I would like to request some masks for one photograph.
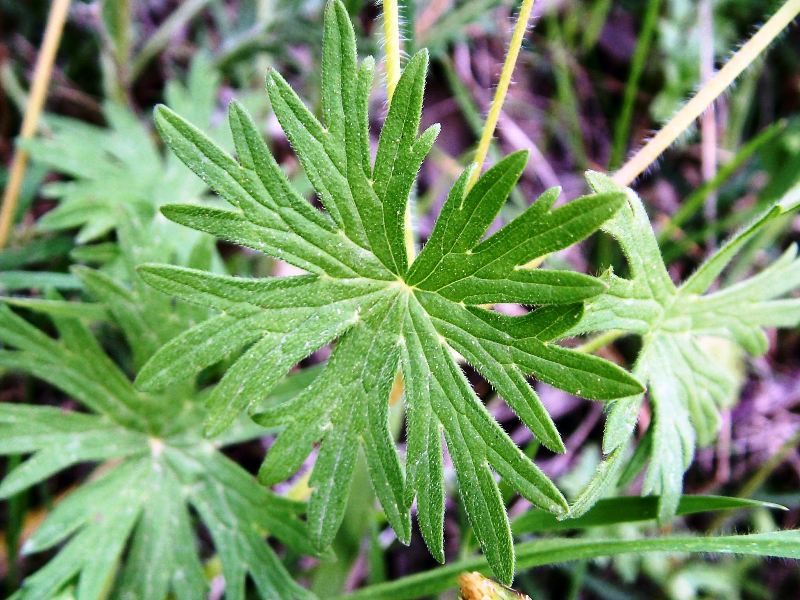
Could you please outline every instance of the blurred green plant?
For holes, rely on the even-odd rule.
[[[179,198],[189,202],[199,202],[208,189],[170,153],[164,155],[152,138],[151,132],[129,108],[108,101],[103,110],[108,123],[108,128],[89,125],[79,120],[50,115],[44,117],[50,134],[27,141],[23,144],[35,162],[72,179],[47,184],[43,189],[45,196],[58,200],[58,206],[38,220],[37,226],[40,231],[57,231],[80,227],[76,242],[83,244],[100,239],[130,217],[131,208],[145,223],[157,218],[159,206]],[[219,79],[205,55],[199,53],[192,63],[185,86],[173,80],[167,85],[166,98],[181,112],[197,122],[210,124],[216,104]],[[196,235],[184,228],[172,226],[165,236],[173,240],[176,251],[191,247]]]

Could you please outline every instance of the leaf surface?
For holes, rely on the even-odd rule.
[[[373,68],[373,60],[358,61],[352,24],[341,2],[330,2],[326,10],[322,58],[322,117],[318,119],[277,72],[268,74],[267,90],[274,112],[325,210],[313,209],[292,187],[243,108],[233,103],[229,115],[237,156],[235,160],[199,130],[165,107],[156,108],[156,123],[168,147],[231,206],[226,209],[175,205],[162,208],[167,218],[291,263],[309,275],[265,280],[239,279],[150,264],[139,269],[147,283],[171,295],[221,312],[164,345],[142,369],[136,384],[152,392],[231,356],[233,363],[209,399],[208,433],[219,434],[242,413],[253,413],[259,423],[282,429],[259,474],[264,482],[272,484],[293,475],[318,443],[309,509],[309,533],[318,550],[328,546],[341,523],[359,446],[364,450],[376,494],[387,518],[403,542],[410,538],[409,510],[415,497],[424,538],[435,556],[442,561],[442,438],[453,458],[468,516],[493,567],[504,581],[513,574],[512,535],[494,476],[498,474],[534,503],[558,514],[566,510],[564,497],[511,440],[486,409],[469,384],[454,353],[458,352],[494,385],[529,428],[552,450],[564,451],[558,431],[526,378],[532,376],[589,399],[608,400],[640,393],[641,385],[619,366],[556,345],[580,314],[581,303],[606,289],[601,281],[579,273],[524,269],[529,261],[580,241],[613,216],[626,200],[620,191],[587,196],[554,209],[558,190],[547,191],[528,211],[492,235],[486,235],[526,164],[526,153],[513,153],[484,174],[470,193],[465,193],[466,172],[452,190],[428,243],[413,263],[407,253],[406,211],[418,171],[438,132],[438,126],[419,133],[428,57],[424,51],[411,58],[404,69],[380,134],[375,163],[371,163],[367,111]],[[252,410],[286,371],[332,341],[336,346],[323,374],[293,401],[264,412]],[[398,371],[406,383],[409,438],[404,466],[389,432],[387,402]],[[512,301],[536,308],[531,317],[510,318],[478,306]]]

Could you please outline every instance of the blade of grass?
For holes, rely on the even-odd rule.
[[[471,0],[450,9],[440,18],[428,24],[421,24],[416,44],[417,48],[427,47],[431,55],[437,57],[446,55],[447,46],[451,41],[461,38],[469,25],[477,22],[504,0]]]
[[[689,219],[697,213],[703,206],[707,197],[712,193],[718,191],[723,184],[752,156],[760,149],[775,138],[786,129],[787,123],[784,119],[766,128],[741,148],[729,162],[722,166],[713,179],[706,182],[689,195],[659,234],[659,243],[663,244]]]
[[[589,10],[587,22],[583,24],[583,33],[581,41],[581,51],[585,53],[595,46],[607,21],[612,2],[609,0],[596,0]]]
[[[209,4],[212,0],[188,0],[179,5],[150,37],[133,60],[130,72],[130,81],[135,82],[153,58],[165,48],[176,31],[190,21]]]
[[[554,515],[538,509],[532,509],[521,515],[511,524],[516,535],[549,531],[573,530],[594,527],[654,520],[658,518],[658,496],[639,497],[631,496],[610,498],[601,500],[588,512],[579,518],[558,520]],[[718,496],[682,496],[677,511],[678,516],[701,513],[763,507],[787,510],[783,506],[749,499]]]
[[[706,111],[701,115],[701,171],[704,183],[713,180],[718,170],[718,160],[717,156],[718,138],[716,111],[713,101]],[[701,0],[698,12],[698,18],[700,34],[700,65],[701,81],[704,85],[713,78],[714,70],[714,41],[713,8],[711,0]],[[717,217],[717,195],[715,190],[707,195],[704,205],[704,214],[706,223],[713,223]],[[717,240],[716,236],[712,234],[706,238],[706,250],[709,254],[715,249]]]
[[[557,97],[561,115],[567,127],[566,142],[570,149],[573,159],[579,170],[583,170],[588,164],[588,158],[585,147],[579,107],[577,101],[577,92],[573,80],[568,50],[568,39],[562,32],[558,19],[558,13],[554,10],[548,17],[548,41],[552,55]]]
[[[518,572],[540,566],[600,557],[650,552],[689,553],[717,553],[767,556],[796,559],[800,557],[800,531],[793,530],[773,533],[708,537],[670,536],[657,538],[629,539],[601,539],[555,538],[536,540],[515,545]],[[366,587],[339,600],[409,600],[439,593],[455,587],[458,575],[465,571],[478,571],[485,574],[490,574],[484,557],[477,556],[428,571],[401,578],[392,582]]]
[[[758,469],[745,483],[738,492],[737,496],[744,497],[749,497],[755,494],[763,485],[767,479],[784,461],[787,457],[800,443],[800,432],[798,432],[783,444],[774,455],[761,465]],[[723,528],[729,520],[734,517],[736,513],[719,514],[715,518],[709,525],[709,530]]]

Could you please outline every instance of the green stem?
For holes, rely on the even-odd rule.
[[[515,544],[517,572],[535,567],[571,561],[626,554],[636,554],[648,552],[713,553],[725,553],[792,558],[800,558],[800,538],[794,530],[775,534],[765,534],[706,537],[676,536],[628,540],[617,539],[550,538]],[[475,571],[491,574],[486,561],[481,555],[450,564],[383,584],[367,587],[343,597],[349,600],[409,600],[436,594],[456,587],[458,574],[467,571]]]
[[[467,184],[467,190],[471,189],[478,180],[488,153],[496,127],[509,87],[533,6],[535,0],[523,0],[505,60],[498,85],[486,120],[473,163],[477,166]]]
[[[136,81],[153,58],[166,47],[174,33],[197,15],[209,4],[212,0],[188,0],[180,5],[161,25],[145,44],[134,59],[132,65],[130,73],[130,82]]]
[[[760,466],[758,470],[748,479],[735,496],[742,498],[750,498],[761,488],[767,479],[784,461],[787,457],[800,443],[800,432],[798,432],[783,444],[776,453]],[[717,515],[708,526],[709,531],[721,529],[734,515],[730,513]]]
[[[605,346],[610,344],[626,334],[625,332],[617,330],[611,330],[590,339],[581,345],[576,347],[574,351],[590,354]]]
[[[730,162],[721,167],[714,178],[706,182],[698,188],[689,196],[684,201],[679,208],[659,234],[659,243],[661,244],[668,240],[682,225],[702,208],[708,195],[716,191],[758,150],[786,129],[787,123],[783,120],[775,123],[765,129],[741,148]]]
[[[622,163],[630,134],[632,115],[641,77],[648,57],[661,5],[661,0],[648,0],[641,31],[632,58],[630,73],[624,89],[622,108],[615,123],[613,144],[609,164],[610,169],[617,169]]]

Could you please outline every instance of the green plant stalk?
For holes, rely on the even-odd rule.
[[[601,348],[611,344],[618,339],[624,336],[625,332],[617,330],[612,330],[590,339],[574,349],[577,351],[590,354],[595,352]]]
[[[581,41],[581,51],[585,53],[591,49],[596,43],[607,21],[609,12],[612,4],[611,0],[597,0],[589,11],[588,24],[584,24],[583,34]]]
[[[702,87],[694,97],[641,149],[613,175],[614,181],[620,185],[627,186],[652,165],[658,158],[733,82],[770,44],[792,21],[800,11],[800,0],[787,0],[775,14],[743,45],[708,83]]]
[[[548,40],[550,44],[554,65],[554,73],[559,107],[568,128],[567,137],[567,143],[570,148],[575,162],[580,170],[584,169],[588,163],[581,125],[579,108],[576,99],[577,95],[572,76],[566,48],[568,41],[567,37],[563,34],[558,22],[558,16],[555,12],[550,14],[548,21]]]
[[[800,536],[795,530],[776,534],[763,534],[708,537],[676,536],[630,540],[602,539],[550,538],[521,543],[515,546],[518,571],[541,566],[600,557],[650,552],[717,553],[800,558]],[[485,574],[490,574],[484,557],[478,556],[384,584],[367,587],[343,597],[338,600],[409,600],[439,593],[455,587],[458,574],[467,571],[478,571]]]
[[[469,191],[477,181],[486,159],[510,84],[533,7],[534,0],[523,0],[517,19],[501,74],[476,152],[473,163],[476,167],[467,184],[466,190]]]
[[[613,170],[619,167],[622,163],[630,133],[633,110],[639,87],[639,83],[646,64],[657,22],[662,0],[648,0],[645,14],[642,24],[642,29],[637,41],[631,63],[630,73],[624,89],[622,108],[615,123],[613,143],[609,164],[609,168]]]
[[[471,24],[478,22],[491,10],[504,1],[502,0],[472,0],[468,2],[464,2],[454,7],[434,22],[418,32],[419,36],[416,42],[416,48],[427,48],[433,56],[439,57],[447,54],[445,51],[449,42],[460,37],[461,33]]]
[[[129,0],[107,0],[102,3],[103,23],[103,35],[104,43],[100,58],[105,94],[121,104],[127,102],[128,66],[130,62],[131,36],[131,6]]]
[[[153,58],[167,46],[172,35],[179,29],[191,20],[209,4],[212,0],[188,0],[182,4],[168,17],[148,40],[133,60],[130,72],[130,82],[134,82],[142,73]]]
[[[748,247],[744,249],[736,261],[730,267],[724,278],[725,283],[731,284],[745,277],[753,268],[765,249],[773,248],[780,244],[779,238],[784,235],[793,221],[792,215],[787,215],[768,224],[763,228]]]
[[[718,190],[752,155],[786,129],[787,121],[778,121],[765,129],[754,138],[746,143],[736,154],[731,161],[722,166],[714,178],[706,182],[689,195],[659,234],[659,243],[664,243],[689,219],[697,213],[703,206],[708,195]]]
[[[400,33],[398,4],[397,0],[383,0],[383,29],[386,60],[387,96],[390,103],[395,89],[400,77]]]

